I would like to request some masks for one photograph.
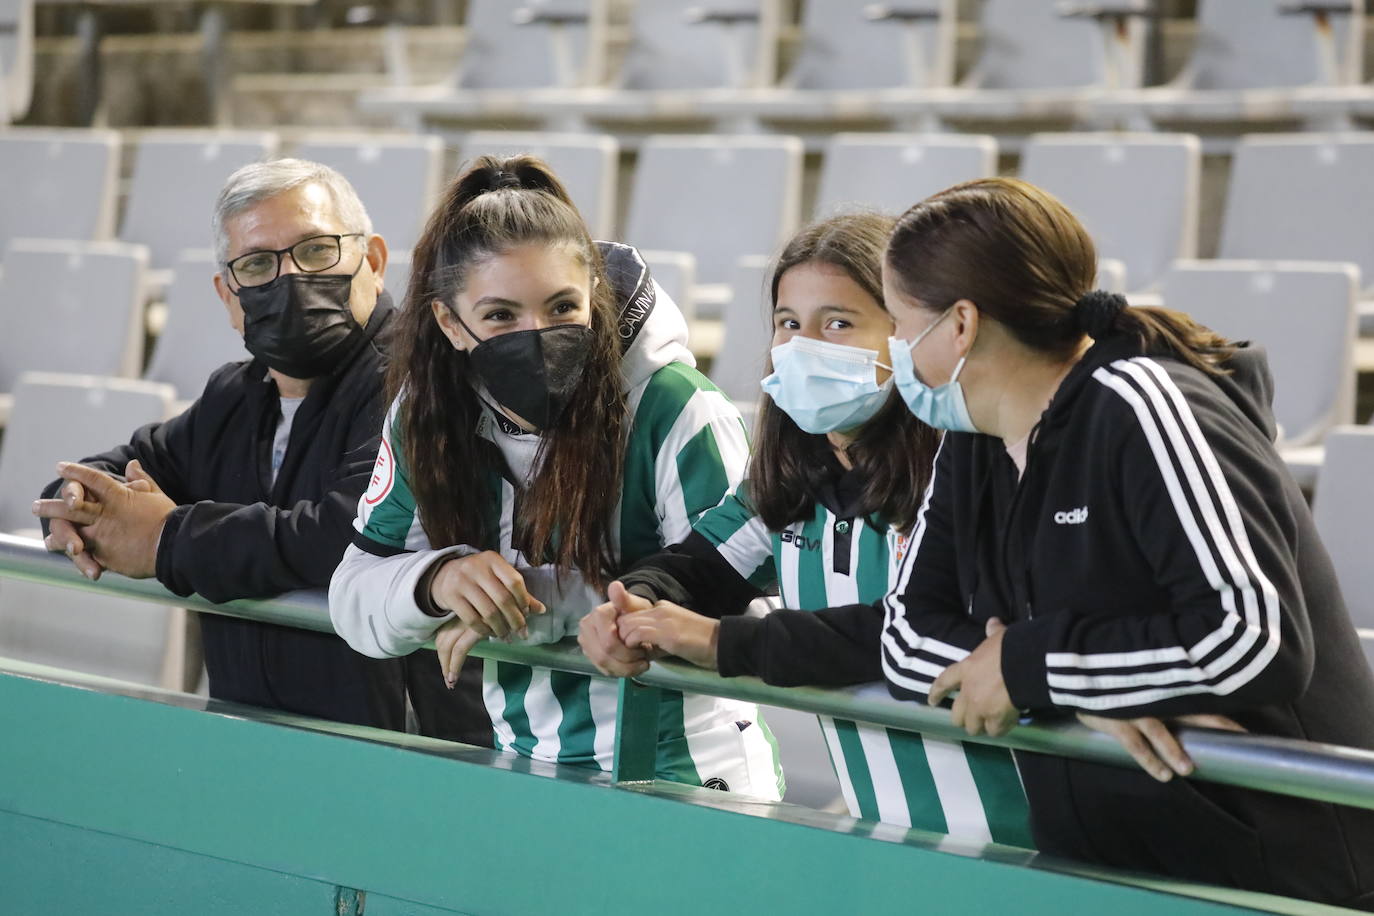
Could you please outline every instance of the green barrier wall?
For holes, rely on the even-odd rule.
[[[1112,914],[1339,913],[1331,908],[1066,868],[1000,847],[961,847],[937,837],[703,790],[654,784],[613,787],[602,774],[540,765],[458,745],[254,712],[156,692],[143,692],[20,663],[0,661],[0,914],[198,914],[348,914],[747,913]]]

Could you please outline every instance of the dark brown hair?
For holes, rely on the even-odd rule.
[[[930,473],[939,434],[914,417],[894,391],[880,412],[864,424],[848,448],[846,455],[863,481],[861,513],[876,516],[904,531],[914,522]],[[825,477],[832,446],[825,435],[806,433],[765,394],[761,399],[750,469],[750,496],[754,510],[770,530],[776,531],[815,514],[815,492]],[[882,254],[894,222],[891,217],[871,212],[852,212],[837,215],[806,227],[787,244],[773,268],[768,309],[776,308],[780,279],[790,269],[808,263],[823,263],[842,270],[881,306],[883,302],[881,275]]]
[[[886,251],[886,263],[898,288],[928,310],[941,311],[961,300],[969,300],[1028,348],[1066,358],[1079,347],[1085,335],[1077,303],[1094,289],[1097,264],[1095,245],[1078,219],[1056,198],[1034,185],[1011,178],[988,178],[957,185],[914,205],[899,218]],[[1134,336],[1143,352],[1166,352],[1204,372],[1222,374],[1218,367],[1234,350],[1230,342],[1177,311],[1151,307],[1129,307],[1119,312],[1110,333]]]
[[[401,399],[397,422],[408,479],[425,532],[433,547],[492,544],[499,535],[499,494],[492,493],[491,478],[505,469],[502,455],[476,432],[482,408],[474,386],[475,376],[468,352],[456,350],[438,327],[429,303],[437,299],[451,309],[471,267],[526,243],[568,247],[585,263],[594,281],[591,293],[591,348],[583,379],[555,428],[542,431],[535,475],[521,495],[514,524],[521,537],[518,546],[533,563],[554,562],[562,574],[576,567],[591,584],[604,585],[616,565],[611,535],[623,468],[626,401],[621,385],[615,304],[599,253],[564,187],[543,162],[529,155],[510,158],[480,157],[450,184],[414,250],[405,307],[398,316],[388,377],[388,396]]]

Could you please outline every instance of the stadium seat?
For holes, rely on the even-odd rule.
[[[183,251],[166,292],[166,318],[143,377],[147,381],[168,384],[175,390],[179,408],[199,396],[212,372],[225,363],[249,358],[241,338],[229,323],[228,316],[212,285],[212,278],[217,268],[212,251],[206,249]]]
[[[19,120],[29,110],[34,84],[34,62],[35,0],[0,0],[0,125]]]
[[[250,162],[271,158],[279,145],[275,134],[189,130],[157,130],[143,134],[136,150],[125,215],[119,236],[122,240],[148,246],[151,267],[159,272],[172,269],[182,249],[207,245],[211,239],[210,223],[215,201],[226,179],[234,170]]]
[[[156,686],[180,687],[185,618],[181,609],[7,579],[0,583],[0,655]],[[40,537],[29,505],[55,476],[57,460],[75,460],[128,440],[133,429],[167,416],[173,393],[170,386],[142,381],[27,372],[15,386],[14,407],[0,456],[0,528]]]
[[[760,385],[772,337],[769,281],[770,259],[756,255],[738,258],[732,281],[733,298],[724,313],[724,333],[720,348],[713,360],[710,375],[712,381],[743,410],[748,407],[752,416],[753,406],[761,397]]]
[[[336,169],[352,184],[367,209],[375,230],[384,237],[390,247],[406,250],[412,249],[437,198],[443,161],[443,143],[437,136],[373,136],[355,135],[310,135],[302,139],[295,149],[295,157],[319,162]]]
[[[0,340],[0,393],[0,413],[8,416],[9,396],[22,372],[34,370],[132,377],[140,370],[143,347],[142,308],[148,252],[141,246],[110,242],[73,242],[17,239],[6,250],[0,275],[0,325],[6,329]]]
[[[1035,118],[1078,119],[1082,104],[1105,89],[1139,86],[1146,35],[1147,0],[1131,0],[1110,6],[1121,11],[1100,20],[1058,0],[983,0],[978,13],[979,51],[972,69],[956,88],[941,90],[905,89],[878,90],[875,109],[906,124],[933,126],[948,118],[991,120]]]
[[[868,4],[847,0],[808,0],[801,8],[800,41],[795,59],[778,86],[742,90],[702,100],[701,109],[714,115],[761,119],[784,118],[788,121],[847,120],[874,116],[872,90],[890,88],[931,89],[948,87],[953,79],[957,4],[954,0],[924,0],[899,4]]]
[[[695,304],[694,293],[696,282],[696,261],[694,256],[686,252],[641,251],[640,255],[650,270],[652,277],[677,306],[690,325],[695,317]]]
[[[1374,488],[1371,484],[1370,470],[1374,465],[1374,426],[1345,426],[1331,431],[1326,440],[1326,457],[1317,485],[1313,506],[1314,518],[1320,535],[1334,565],[1346,604],[1357,627],[1374,630],[1374,566],[1369,557],[1370,518],[1374,518]]]
[[[767,255],[777,250],[799,223],[803,143],[794,137],[657,136],[647,138],[639,154],[624,239],[642,249],[691,252],[696,259],[698,285],[695,294],[698,315],[728,299],[728,288],[738,257],[748,254]]]
[[[530,153],[548,162],[565,186],[595,237],[603,239],[614,238],[617,180],[620,150],[617,142],[609,136],[595,134],[475,131],[466,135],[460,146],[460,161],[464,164],[483,154],[503,156]]]
[[[997,144],[992,137],[967,135],[872,134],[839,133],[831,137],[824,151],[814,216],[821,218],[847,208],[868,207],[898,215],[929,195],[961,182],[996,174]]]
[[[1281,119],[1303,114],[1293,106],[1298,87],[1321,89],[1351,85],[1359,79],[1363,38],[1363,0],[1343,5],[1353,8],[1348,14],[1332,14],[1329,4],[1301,4],[1280,0],[1199,0],[1196,17],[1197,36],[1191,57],[1180,74],[1166,85],[1106,94],[1091,104],[1092,112],[1100,118],[1143,128],[1156,121],[1244,121]]]
[[[417,128],[428,115],[456,118],[520,114],[533,90],[570,89],[604,84],[608,0],[528,0],[516,4],[505,0],[468,0],[465,27],[466,43],[457,68],[446,81],[432,86],[379,88],[362,94],[358,103],[363,110],[392,114],[402,127]]]
[[[0,133],[0,219],[0,251],[14,238],[43,238],[94,241],[111,239],[114,229],[119,158],[119,137],[115,131],[36,128],[11,128]],[[5,39],[0,34],[0,48]]]
[[[703,105],[707,100],[732,98],[740,89],[757,89],[773,84],[780,22],[780,0],[718,0],[713,4],[693,5],[671,0],[637,0],[630,12],[628,43],[621,67],[608,86],[531,91],[522,98],[515,112],[542,118],[547,125],[578,128],[586,122],[600,119],[652,124],[661,120],[676,121],[714,117]]]
[[[1273,409],[1281,430],[1280,449],[1317,444],[1333,426],[1353,422],[1355,386],[1353,359],[1355,305],[1360,273],[1353,265],[1322,263],[1189,261],[1177,264],[1162,280],[1162,301],[1167,307],[1189,313],[1194,319],[1233,340],[1247,340],[1266,349],[1275,385]]]
[[[1363,283],[1374,281],[1374,167],[1374,134],[1333,134],[1250,135],[1243,138],[1235,149],[1217,256],[1226,259],[1278,259],[1349,262],[1358,265]],[[1361,304],[1362,332],[1370,331],[1364,325],[1374,317],[1371,307]]]
[[[1090,232],[1100,255],[1124,262],[1126,289],[1134,291],[1151,290],[1175,259],[1196,257],[1200,168],[1200,144],[1196,136],[1184,135],[1079,133],[1034,135],[1023,149],[1019,176],[1055,195],[1078,216]]]

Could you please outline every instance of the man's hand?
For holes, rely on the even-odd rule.
[[[653,604],[646,599],[629,593],[619,581],[615,581],[607,588],[610,601],[597,607],[580,620],[578,641],[585,655],[604,674],[616,677],[634,677],[646,671],[649,665],[649,655],[645,650],[628,647],[618,632],[616,620],[626,614],[649,609]]]
[[[456,684],[467,655],[476,644],[486,638],[474,629],[466,626],[459,620],[453,619],[446,622],[435,634],[434,640],[446,686],[452,690]]]
[[[545,606],[528,593],[522,575],[499,554],[492,550],[472,555],[446,559],[430,583],[430,599],[440,609],[454,613],[462,624],[474,631],[476,637],[495,636],[502,638],[525,630],[525,615],[545,613]]]
[[[75,525],[64,518],[49,518],[49,533],[43,542],[49,551],[65,553],[81,573],[89,579],[97,580],[105,568],[87,552],[85,543]],[[74,481],[64,481],[57,494],[58,500],[71,511],[83,506],[86,500],[84,488]]]
[[[83,465],[63,462],[58,464],[58,472],[65,482],[61,491],[63,498],[35,501],[33,508],[34,514],[51,520],[48,547],[70,551],[79,568],[90,578],[97,578],[100,568],[107,568],[133,578],[146,578],[155,575],[157,547],[166,518],[175,507],[135,459],[125,469],[131,483],[123,483],[96,469]],[[96,566],[77,561],[77,555],[94,562]]]
[[[1113,719],[1080,712],[1076,717],[1086,726],[1115,738],[1147,773],[1160,782],[1167,782],[1176,774],[1187,777],[1194,771],[1194,764],[1166,723],[1157,718]],[[1242,726],[1224,715],[1196,714],[1174,718],[1171,722],[1176,724],[1243,732],[1247,731]]]
[[[618,632],[627,648],[660,649],[700,667],[717,670],[717,642],[720,625],[718,621],[665,601],[660,601],[648,609],[626,614],[617,620]]]
[[[952,721],[955,726],[964,728],[969,735],[987,734],[995,737],[1006,733],[1018,721],[1019,713],[1012,704],[1001,673],[1001,648],[1006,625],[994,618],[987,623],[987,638],[965,659],[946,668],[933,683],[928,698],[929,705],[937,706],[953,691],[958,690],[952,709]]]

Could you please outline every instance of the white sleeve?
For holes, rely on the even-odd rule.
[[[402,553],[389,557],[376,556],[350,544],[329,583],[330,616],[336,632],[355,650],[370,657],[383,658],[410,654],[430,640],[437,629],[452,616],[437,618],[426,614],[414,600],[416,585],[427,569],[441,557],[469,555],[478,551],[466,546]]]

